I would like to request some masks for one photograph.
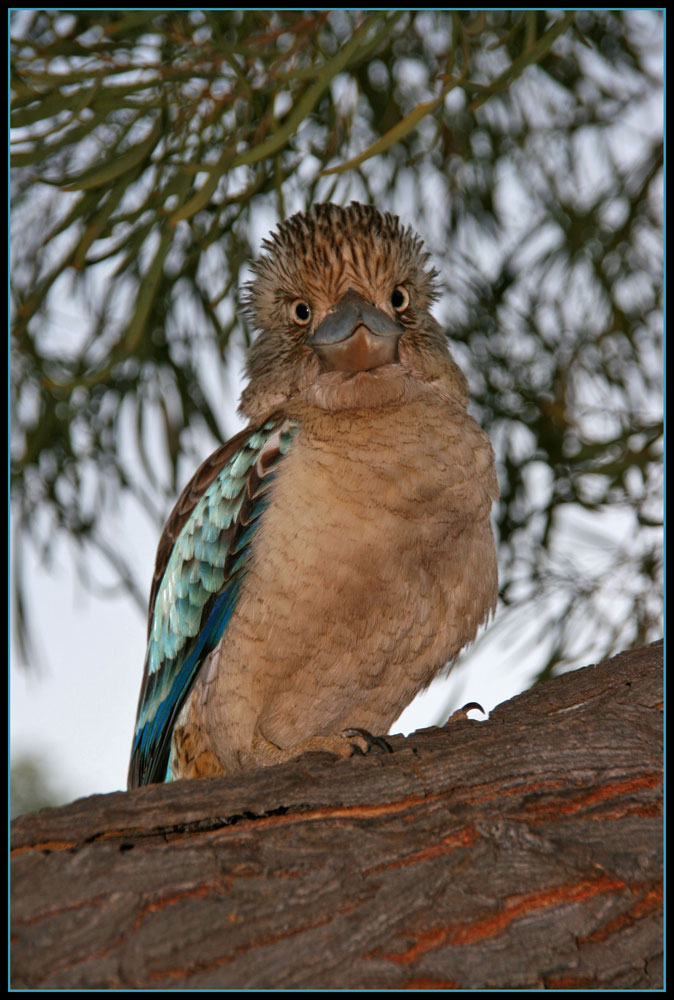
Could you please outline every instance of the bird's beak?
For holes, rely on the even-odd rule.
[[[403,326],[369,302],[355,290],[349,290],[319,325],[308,342],[318,356],[324,371],[338,370],[356,372],[368,370],[398,361],[398,341],[404,330]]]

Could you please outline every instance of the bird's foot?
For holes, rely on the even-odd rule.
[[[393,753],[392,748],[386,739],[382,737],[372,735],[369,731],[359,728],[348,728],[342,731],[342,737],[349,741],[353,749],[353,753],[365,754],[375,747],[386,753]]]
[[[471,710],[476,709],[485,714],[484,710],[480,704],[476,702],[470,702],[453,712],[447,720],[445,724],[446,725],[456,721],[466,720],[468,717],[468,712]]]
[[[327,752],[339,757],[347,758],[355,754],[365,754],[376,747],[379,751],[391,753],[392,749],[383,737],[374,736],[366,730],[358,728],[346,728],[338,736],[316,736],[305,739],[290,747],[284,748],[278,746],[258,732],[254,738],[250,751],[245,756],[245,765],[267,766],[282,763],[295,759],[306,753],[317,752]]]

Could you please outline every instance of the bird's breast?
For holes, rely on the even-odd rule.
[[[448,574],[447,561],[456,557],[456,539],[478,524],[488,526],[490,506],[496,490],[491,447],[485,435],[461,407],[441,401],[423,401],[397,409],[322,413],[311,420],[304,420],[291,451],[280,467],[256,542],[248,590],[268,594],[275,609],[282,605],[290,615],[320,614],[332,624],[359,619],[363,624],[354,631],[367,630],[369,616],[379,608],[395,615],[406,609],[413,615],[415,601],[436,600],[438,615],[447,614],[443,593]]]
[[[278,466],[256,537],[239,600],[220,650],[199,682],[219,760],[235,760],[237,748],[251,741],[256,728],[279,747],[293,746],[306,736],[337,733],[349,724],[384,733],[416,692],[471,639],[496,602],[496,563],[488,512],[497,489],[489,440],[461,406],[439,401],[383,411],[313,412],[302,415],[292,447]]]

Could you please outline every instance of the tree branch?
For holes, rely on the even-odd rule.
[[[496,708],[487,722],[462,721],[390,740],[395,753],[336,760],[327,755],[310,755],[292,763],[225,778],[182,782],[87,798],[65,807],[22,817],[12,824],[12,987],[25,989],[172,988],[380,989],[477,988],[656,988],[661,986],[662,753],[661,748],[662,642],[548,681]]]

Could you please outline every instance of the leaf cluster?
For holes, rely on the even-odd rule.
[[[474,405],[498,449],[502,498],[497,517],[505,622],[535,623],[541,671],[654,637],[661,627],[662,132],[657,109],[662,86],[662,15],[656,11],[85,11],[16,11],[12,18],[12,486],[18,614],[26,636],[21,552],[28,541],[45,553],[62,532],[86,555],[95,547],[141,604],[148,581],[137,582],[125,549],[106,534],[106,516],[123,495],[132,497],[160,524],[187,476],[212,445],[229,434],[217,372],[249,341],[235,299],[260,238],[275,221],[318,200],[368,200],[397,213],[422,233],[446,284],[439,312],[471,385]]]

